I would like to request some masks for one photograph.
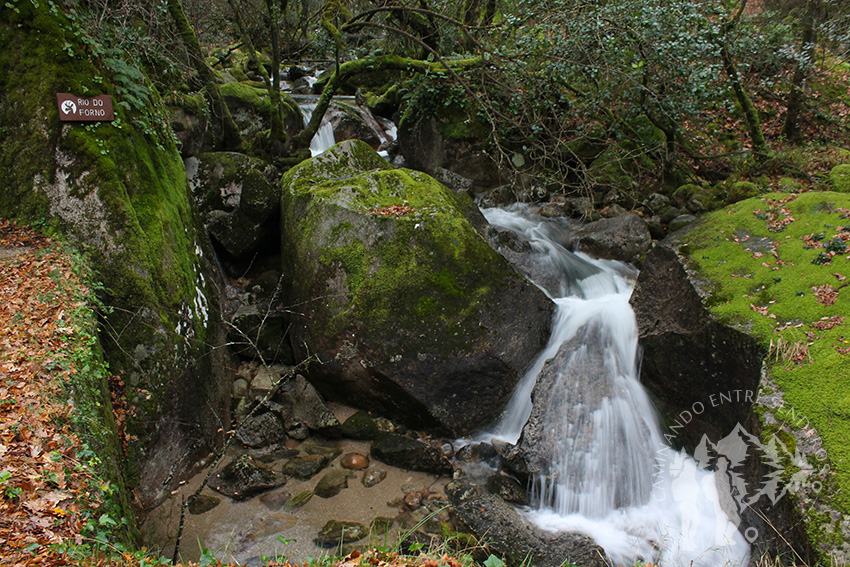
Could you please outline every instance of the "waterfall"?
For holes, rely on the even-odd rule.
[[[602,546],[617,565],[630,565],[642,561],[666,567],[746,566],[750,548],[722,508],[713,473],[699,468],[694,459],[667,446],[653,407],[639,380],[638,332],[629,300],[637,273],[632,267],[618,262],[594,259],[563,247],[567,236],[564,224],[525,214],[522,209],[483,209],[489,224],[510,229],[531,242],[535,262],[525,266],[526,275],[557,304],[550,341],[521,380],[500,423],[488,437],[523,446],[523,436],[533,436],[532,452],[539,470],[530,481],[534,509],[527,513],[532,522],[548,530],[586,533]]]
[[[310,144],[311,156],[315,157],[330,148],[335,144],[335,139],[332,125],[327,121],[323,121],[316,133],[313,137]],[[317,105],[313,103],[299,105],[304,119],[304,126],[307,126]]]

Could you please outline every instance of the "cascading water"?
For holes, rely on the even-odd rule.
[[[619,262],[592,259],[579,253],[569,252],[563,245],[566,229],[554,222],[525,215],[520,209],[506,210],[491,208],[482,211],[490,224],[513,230],[531,242],[535,260],[525,274],[558,304],[550,341],[521,381],[502,419],[490,437],[521,445],[525,436],[533,437],[533,447],[529,452],[538,473],[532,477],[532,498],[536,509],[528,513],[531,520],[544,529],[586,533],[598,542],[616,564],[630,565],[640,561],[671,567],[746,565],[750,548],[722,508],[713,473],[699,469],[693,459],[666,446],[650,400],[638,380],[639,368],[637,329],[629,301],[637,271]]]
[[[322,123],[316,133],[311,140],[310,148],[311,152],[311,156],[315,157],[331,147],[335,144],[335,140],[333,128],[329,122],[325,120]],[[301,104],[300,107],[304,120],[304,126],[307,126],[317,105],[314,102],[309,104]]]

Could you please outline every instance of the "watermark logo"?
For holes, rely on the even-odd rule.
[[[720,439],[714,440],[703,434],[691,457],[665,446],[658,451],[655,495],[658,500],[670,498],[679,509],[685,548],[693,541],[697,530],[705,534],[706,524],[714,519],[714,544],[727,546],[734,540],[735,532],[740,532],[752,544],[759,536],[758,529],[743,522],[744,513],[759,502],[777,504],[788,492],[795,493],[801,490],[819,492],[822,488],[819,471],[793,443],[791,449],[776,433],[764,442],[738,422],[729,433]],[[725,403],[753,403],[754,393],[747,389],[709,396],[708,400],[697,402],[677,415],[664,437],[672,445],[678,435],[697,417],[716,408],[721,412],[729,408],[718,408]],[[798,431],[813,431],[806,420],[787,410],[792,419],[791,428]],[[818,458],[826,456],[815,453]]]

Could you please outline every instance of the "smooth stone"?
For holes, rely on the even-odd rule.
[[[384,480],[387,476],[387,471],[382,469],[373,468],[365,472],[362,479],[362,483],[365,487],[369,488],[374,486],[378,484]]]
[[[327,465],[328,460],[325,456],[319,455],[301,455],[291,459],[285,463],[282,468],[282,472],[288,475],[304,480],[310,479]]]
[[[335,443],[326,442],[315,439],[310,439],[300,445],[300,449],[305,453],[312,455],[321,455],[330,461],[342,454],[342,449]]]
[[[370,464],[369,458],[359,453],[348,453],[342,457],[340,464],[344,468],[352,470],[365,470]]]
[[[280,492],[273,492],[265,494],[259,497],[260,502],[266,506],[270,511],[277,511],[284,507],[287,503],[291,501],[292,495],[288,492],[282,491]]]
[[[394,521],[394,519],[389,517],[382,516],[378,516],[373,519],[370,524],[370,533],[377,535],[383,535],[389,532]]]
[[[286,511],[293,511],[307,504],[314,494],[312,490],[308,490],[299,493],[295,495],[286,503],[284,507]]]
[[[234,398],[241,398],[246,396],[248,392],[248,382],[241,378],[237,378],[233,383],[232,394]]]
[[[217,506],[220,503],[221,499],[211,495],[200,495],[191,501],[187,507],[191,515],[199,515],[211,510]]]
[[[325,473],[314,489],[314,493],[318,496],[324,498],[330,498],[339,494],[342,490],[348,486],[348,473],[342,470],[334,469]]]
[[[344,421],[341,427],[341,432],[344,437],[357,440],[374,440],[379,432],[378,426],[368,413],[362,410],[359,410]]]
[[[342,543],[352,543],[360,540],[368,535],[368,529],[361,523],[345,521],[329,520],[320,531],[316,539],[317,545],[324,547],[335,547]]]

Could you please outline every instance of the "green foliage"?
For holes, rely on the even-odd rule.
[[[830,172],[829,177],[831,185],[831,190],[844,193],[850,193],[850,164],[842,164],[834,167]]]

